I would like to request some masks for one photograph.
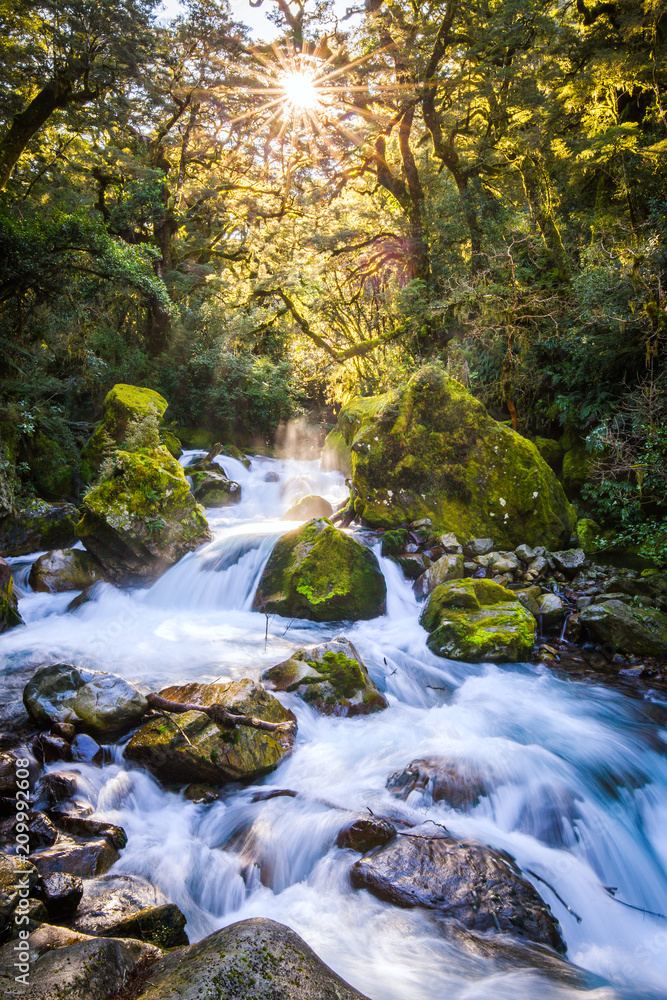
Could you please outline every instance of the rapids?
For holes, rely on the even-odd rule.
[[[633,699],[603,686],[558,678],[545,667],[522,664],[501,667],[452,663],[429,653],[411,587],[395,564],[380,557],[378,541],[366,532],[362,540],[374,546],[388,585],[387,615],[344,627],[267,617],[251,610],[253,593],[276,538],[295,524],[279,519],[292,500],[312,492],[339,503],[347,494],[341,473],[321,471],[317,462],[253,458],[251,468],[224,456],[218,462],[243,489],[238,506],[207,511],[214,539],[181,561],[148,589],[123,591],[103,584],[95,601],[67,614],[72,594],[47,595],[30,592],[26,573],[36,555],[12,559],[26,629],[18,628],[0,638],[3,689],[28,666],[63,661],[116,672],[152,691],[176,682],[254,677],[301,645],[344,633],[355,643],[390,708],[367,718],[322,718],[294,695],[279,696],[299,717],[294,754],[261,783],[262,789],[295,789],[301,795],[253,802],[259,788],[228,787],[222,800],[203,806],[162,788],[146,772],[124,765],[121,746],[112,748],[113,762],[101,768],[80,764],[80,798],[93,806],[98,817],[125,827],[129,841],[113,871],[146,875],[183,909],[191,941],[247,916],[268,916],[293,927],[333,969],[373,1000],[512,1000],[534,998],[665,998],[667,992],[667,886],[667,766],[664,704]],[[509,851],[559,919],[571,961],[601,978],[581,987],[558,982],[527,968],[475,954],[443,936],[425,912],[395,908],[349,886],[347,872],[356,855],[332,846],[337,832],[353,812],[368,811],[429,823]],[[388,776],[417,757],[441,754],[483,770],[492,792],[467,814],[426,802],[415,792],[406,804],[393,798],[384,787]]]

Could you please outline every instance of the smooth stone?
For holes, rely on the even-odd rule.
[[[218,466],[215,471],[208,471],[191,473],[186,468],[186,473],[192,476],[193,482],[193,495],[197,501],[208,507],[223,507],[238,503],[241,499],[241,488],[239,484],[229,479]]]
[[[75,549],[60,549],[50,551],[39,557],[32,565],[28,582],[36,592],[57,593],[73,590],[82,591],[98,582],[106,580],[106,576],[101,566],[90,553]]]
[[[493,538],[475,538],[464,544],[463,549],[464,553],[469,556],[481,556],[486,555],[493,550]]]
[[[459,554],[445,554],[430,566],[417,579],[413,585],[413,589],[417,597],[426,597],[439,585],[451,580],[464,578],[464,556]]]
[[[163,948],[175,947],[189,943],[184,930],[186,919],[176,904],[170,902],[161,890],[143,879],[132,875],[107,875],[96,879],[86,879],[83,883],[83,894],[71,927],[82,933],[99,936],[129,938],[149,941]]]
[[[555,625],[562,622],[565,615],[565,611],[562,599],[558,595],[550,593],[544,593],[537,600],[539,611],[544,623],[548,625]]]
[[[80,876],[70,874],[62,872],[52,872],[42,876],[40,884],[36,892],[45,905],[49,915],[52,920],[60,921],[69,918],[76,910],[83,895],[84,883]]]
[[[396,835],[396,828],[392,823],[386,820],[374,817],[360,817],[342,828],[337,835],[336,844],[339,848],[347,848],[364,854],[377,847],[381,847],[390,842]]]
[[[31,854],[30,859],[41,875],[62,872],[84,878],[89,878],[104,874],[120,857],[119,853],[105,838],[101,838],[80,843],[68,837],[61,837],[53,846]]]
[[[80,733],[71,743],[71,760],[98,764],[102,764],[104,757],[104,752],[97,742],[85,733]]]
[[[282,516],[282,520],[308,521],[312,519],[321,517],[330,518],[334,511],[332,504],[324,498],[316,495],[309,494],[292,504]]]
[[[581,624],[590,630],[598,641],[612,645],[617,651],[633,654],[663,657],[667,656],[667,615],[654,609],[646,609],[634,607],[620,601],[607,599],[600,603],[593,604],[580,611],[579,617]]]
[[[42,726],[58,722],[72,723],[95,733],[119,733],[138,724],[147,709],[146,699],[135,686],[117,675],[68,664],[54,664],[40,668],[25,687],[23,696],[26,709],[33,720]]]

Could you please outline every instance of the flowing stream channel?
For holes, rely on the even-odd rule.
[[[263,915],[289,925],[339,974],[373,1000],[501,1000],[505,998],[667,998],[667,899],[667,757],[664,701],[631,698],[613,689],[558,677],[545,667],[520,664],[505,666],[456,664],[430,654],[419,621],[419,605],[397,565],[381,557],[376,539],[361,536],[377,553],[388,588],[387,614],[372,621],[332,626],[265,616],[251,610],[254,591],[276,538],[295,524],[279,520],[291,501],[311,492],[339,503],[347,493],[341,473],[320,471],[319,463],[253,458],[250,470],[236,460],[220,456],[219,464],[243,489],[239,505],[207,512],[214,540],[184,558],[149,588],[124,591],[103,584],[96,600],[67,613],[73,594],[33,594],[27,583],[27,569],[36,555],[13,559],[25,625],[2,637],[2,684],[32,665],[66,661],[120,674],[148,691],[181,682],[256,678],[299,646],[343,634],[353,641],[390,707],[369,717],[341,719],[320,716],[295,695],[278,696],[298,717],[298,735],[293,754],[261,782],[262,790],[293,789],[300,795],[253,802],[259,787],[232,786],[214,804],[196,804],[162,787],[144,771],[125,764],[120,746],[105,767],[80,765],[80,798],[94,806],[96,816],[124,827],[129,841],[113,871],[146,876],[183,909],[191,942],[235,920]],[[559,919],[571,961],[602,978],[580,987],[553,980],[534,970],[471,952],[443,936],[425,911],[396,908],[350,886],[348,870],[358,855],[334,847],[335,836],[352,814],[368,811],[421,823],[435,821],[457,834],[509,851]],[[385,789],[389,774],[426,755],[443,756],[484,773],[490,792],[469,812],[456,811],[415,791],[404,804]]]

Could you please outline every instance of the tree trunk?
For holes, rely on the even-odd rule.
[[[547,199],[545,199],[539,171],[532,157],[526,155],[521,161],[519,167],[527,200],[553,264],[559,273],[563,281],[569,281],[571,276],[570,268],[559,230],[554,219]]]
[[[24,110],[15,116],[11,125],[0,143],[0,189],[5,186],[20,156],[32,138],[43,126],[55,110],[66,105],[72,95],[72,82],[52,80],[48,83],[34,98]]]

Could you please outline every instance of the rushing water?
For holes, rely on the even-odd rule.
[[[125,766],[120,747],[104,768],[80,765],[79,795],[103,818],[125,827],[129,842],[114,870],[148,877],[183,909],[191,941],[246,916],[267,916],[294,927],[332,968],[374,1000],[490,1000],[580,997],[666,998],[667,990],[667,904],[667,735],[653,706],[605,688],[557,678],[545,668],[519,664],[505,667],[451,663],[428,652],[411,588],[395,564],[379,557],[388,587],[387,615],[369,622],[334,627],[252,613],[254,588],[277,537],[295,524],[278,520],[292,500],[312,492],[338,503],[347,495],[341,474],[320,471],[318,463],[254,458],[250,469],[226,456],[217,460],[244,491],[238,506],[208,512],[214,540],[186,557],[147,590],[122,591],[103,584],[96,600],[68,614],[72,594],[47,595],[30,592],[26,571],[34,556],[13,560],[26,628],[13,630],[0,640],[6,677],[30,664],[65,661],[116,672],[150,690],[193,679],[207,681],[254,677],[301,645],[343,633],[352,639],[389,702],[389,709],[366,718],[322,718],[295,696],[279,696],[297,714],[299,730],[293,754],[261,783],[264,789],[294,789],[300,796],[252,802],[258,788],[232,787],[221,801],[202,806],[161,788],[146,772]],[[531,969],[475,954],[442,935],[426,913],[393,907],[349,886],[348,868],[357,855],[333,847],[336,834],[353,813],[370,810],[420,823],[432,821],[510,852],[560,920],[570,960],[606,980],[579,987],[556,982]],[[413,794],[407,803],[398,802],[385,790],[387,775],[423,755],[442,755],[485,773],[490,792],[467,814]]]

